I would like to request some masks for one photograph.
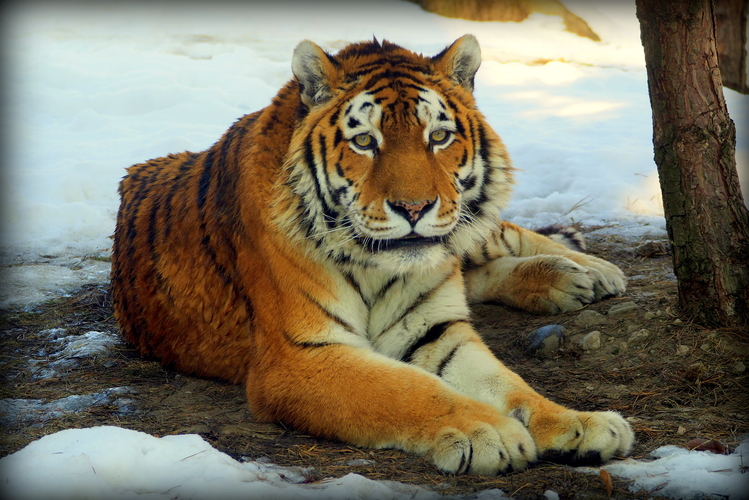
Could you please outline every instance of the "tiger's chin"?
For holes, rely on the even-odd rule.
[[[379,267],[384,268],[396,273],[419,272],[427,272],[439,265],[452,255],[446,245],[447,235],[427,237],[412,233],[404,237],[395,239],[373,239],[369,238],[360,240],[359,243],[369,255],[371,261]]]
[[[369,238],[360,240],[360,243],[372,253],[386,252],[400,249],[411,248],[415,251],[427,248],[434,245],[443,245],[447,236],[436,236],[428,237],[422,236],[413,232],[403,237],[391,239],[375,239]]]

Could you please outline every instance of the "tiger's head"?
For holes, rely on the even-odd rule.
[[[337,262],[381,266],[399,272],[429,267],[453,255],[461,256],[489,235],[508,199],[510,190],[512,167],[501,141],[477,109],[472,95],[474,76],[482,60],[476,37],[466,34],[433,58],[422,56],[386,41],[353,44],[332,56],[310,41],[302,41],[294,51],[292,66],[300,96],[299,119],[285,163],[289,173],[284,182],[298,198],[293,218],[283,213],[288,228],[294,227],[298,235],[315,242],[315,246]]]

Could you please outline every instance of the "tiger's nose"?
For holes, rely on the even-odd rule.
[[[434,200],[420,201],[416,202],[398,201],[394,201],[386,200],[386,202],[391,209],[398,214],[403,217],[414,227],[419,220],[436,204],[436,199]]]

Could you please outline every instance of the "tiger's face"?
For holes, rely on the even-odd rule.
[[[471,93],[474,76],[480,62],[480,52],[475,38],[466,35],[433,59],[415,54],[392,44],[372,42],[352,46],[335,56],[328,55],[311,42],[302,42],[295,52],[293,68],[300,86],[305,115],[292,141],[292,153],[286,164],[293,170],[288,180],[301,201],[301,222],[305,237],[313,240],[336,261],[383,266],[399,271],[434,265],[453,255],[461,255],[489,233],[508,197],[511,167],[501,142],[476,109]]]

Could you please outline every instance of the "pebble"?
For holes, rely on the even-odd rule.
[[[601,314],[596,311],[592,310],[584,310],[578,314],[578,315],[575,319],[575,324],[582,327],[586,327],[600,324],[605,321],[605,317]]]
[[[651,320],[658,316],[654,313],[649,311],[643,315],[643,318],[646,320]]]
[[[703,343],[700,347],[701,350],[706,352],[710,352],[711,348],[711,344],[707,343]]]
[[[676,354],[680,356],[684,356],[685,355],[689,352],[690,348],[686,345],[681,344],[676,346]]]
[[[619,304],[613,305],[609,310],[607,315],[612,316],[634,311],[639,307],[635,302],[626,302]]]
[[[528,349],[533,352],[543,355],[547,355],[558,349],[562,345],[564,338],[565,327],[561,325],[552,324],[537,329],[529,335],[529,345]]]
[[[734,365],[733,369],[734,373],[738,374],[742,374],[746,371],[746,367],[744,363],[740,361]]]
[[[683,323],[683,321],[679,318],[678,318],[673,321],[674,326],[675,325],[679,325]]]
[[[347,461],[346,460],[346,465],[349,466],[370,466],[375,464],[376,462],[374,460],[362,459],[351,459]]]
[[[641,329],[631,335],[628,339],[628,345],[636,345],[643,344],[647,341],[650,334],[649,330],[645,329]]]
[[[601,333],[598,331],[592,331],[584,336],[579,343],[582,348],[587,351],[600,349],[601,345]]]

